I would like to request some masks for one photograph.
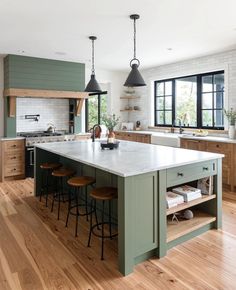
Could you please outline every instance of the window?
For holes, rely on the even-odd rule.
[[[86,127],[86,131],[88,131],[96,124],[102,124],[102,115],[106,113],[107,113],[107,91],[105,91],[103,92],[98,94],[92,93],[86,101],[85,106],[85,117],[86,121],[85,123]]]
[[[171,79],[158,81],[155,82],[155,126],[169,126],[173,124],[177,126],[181,122],[183,127],[195,128],[224,129],[224,119],[223,115],[224,99],[224,71],[208,73]]]

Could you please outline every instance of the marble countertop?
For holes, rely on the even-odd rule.
[[[198,140],[213,141],[217,142],[236,143],[236,139],[229,139],[228,137],[224,136],[223,137],[219,136],[212,136],[210,135],[201,137],[192,135],[191,133],[183,133],[181,134],[177,133],[173,133],[167,132],[169,133],[163,132],[150,131],[146,131],[142,130],[138,131],[132,130],[134,131],[122,130],[115,130],[118,132],[136,133],[145,134],[149,134],[153,136],[167,137],[170,138],[181,138]]]
[[[181,136],[179,136],[180,138],[187,139],[199,140],[210,141],[219,142],[232,143],[236,143],[236,139],[230,139],[226,137],[210,136],[201,137],[197,136],[187,135],[189,134],[184,134]]]
[[[101,150],[100,143],[99,141],[92,142],[91,140],[82,140],[84,141],[79,141],[37,144],[36,147],[40,148],[76,161],[83,163],[119,176],[126,177],[160,170],[205,161],[224,157],[222,154],[209,153],[178,148],[133,142],[125,141],[120,141],[120,145],[118,149],[110,150]]]
[[[20,140],[22,140],[26,138],[24,137],[1,137],[0,140],[3,141]]]

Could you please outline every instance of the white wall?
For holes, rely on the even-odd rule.
[[[0,136],[1,138],[4,134],[4,112],[3,108],[4,110],[3,103],[3,96],[4,80],[3,63],[3,57],[0,57]]]
[[[142,74],[147,84],[147,86],[139,89],[140,91],[141,98],[139,102],[142,110],[135,115],[130,116],[131,121],[136,121],[137,118],[139,118],[144,128],[154,125],[154,86],[153,81],[158,80],[189,75],[220,70],[225,70],[225,107],[228,108],[232,107],[236,109],[236,50],[231,50],[233,51],[224,52],[216,54],[192,59],[170,64],[156,67],[145,70],[142,71]]]
[[[27,98],[17,98],[16,115],[17,115],[16,122],[17,128],[17,132],[45,131],[50,126],[47,124],[51,123],[55,126],[57,131],[61,130],[68,131],[69,129],[69,122],[68,124],[69,116],[69,99],[59,99]],[[33,115],[38,113],[40,116],[38,122],[30,119],[25,119],[25,115]]]

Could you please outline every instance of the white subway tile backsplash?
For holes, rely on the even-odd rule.
[[[16,108],[17,118],[16,117],[17,132],[45,131],[48,127],[48,123],[54,124],[57,130],[63,130],[68,131],[69,127],[69,122],[68,124],[69,116],[69,100],[65,99],[52,99],[30,98],[17,98],[17,104]],[[40,115],[38,123],[33,120],[29,120],[25,119],[25,115],[32,115],[34,114],[38,114]]]

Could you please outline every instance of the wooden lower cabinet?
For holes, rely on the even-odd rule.
[[[115,132],[116,138],[116,139],[120,140],[124,140],[129,141],[138,142],[150,144],[151,142],[151,134],[135,133],[126,132],[122,132],[118,131],[119,132]]]
[[[215,153],[224,154],[225,156],[222,161],[222,180],[223,184],[229,186],[231,191],[234,191],[235,182],[236,182],[234,168],[236,165],[236,144],[227,143],[223,142],[219,142],[190,139],[181,139],[181,148],[196,150],[203,151],[211,152]]]
[[[19,179],[25,177],[25,140],[23,139],[21,140],[4,140],[0,141],[0,181],[9,180]]]

